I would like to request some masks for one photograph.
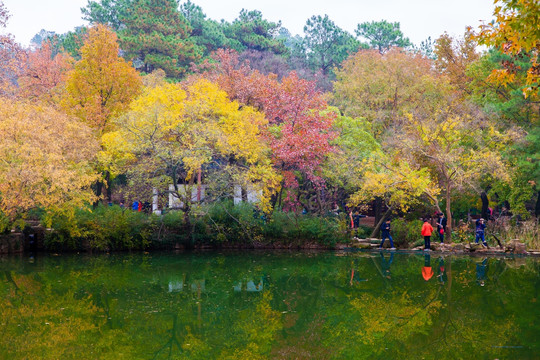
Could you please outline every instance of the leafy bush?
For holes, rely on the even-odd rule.
[[[371,235],[372,232],[374,228],[370,226],[364,225],[359,225],[359,227],[355,229],[355,235],[359,238],[365,238]]]
[[[81,250],[88,247],[92,249],[107,250],[144,249],[150,244],[150,238],[154,230],[150,216],[146,214],[123,209],[118,206],[106,206],[100,205],[94,209],[80,209],[73,213],[63,212],[52,214],[47,214],[51,226],[54,230],[46,236],[45,243],[46,247],[52,250]]]
[[[158,248],[170,248],[177,244],[182,244],[188,247],[203,245],[218,245],[223,243],[248,245],[257,243],[274,242],[300,245],[306,241],[332,247],[337,242],[347,241],[347,230],[345,220],[338,217],[324,217],[275,211],[271,216],[267,216],[251,204],[242,203],[235,206],[231,200],[195,208],[190,217],[190,230],[186,225],[183,211],[171,211],[161,216],[151,215],[124,209],[117,206],[106,206],[100,205],[94,209],[84,209],[46,214],[44,221],[55,230],[46,235],[46,247],[51,250],[84,250],[88,249],[107,250],[116,250]]]
[[[422,225],[422,221],[417,219],[410,221],[406,221],[403,219],[399,218],[393,220],[391,224],[393,240],[396,247],[407,247],[411,244],[414,244],[418,239],[422,239],[421,232]]]

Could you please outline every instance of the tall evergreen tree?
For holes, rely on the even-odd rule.
[[[133,59],[135,66],[148,74],[156,69],[163,69],[169,77],[181,77],[187,70],[191,63],[200,59],[202,54],[201,50],[190,37],[191,29],[188,23],[179,11],[175,0],[135,0],[132,5],[127,11],[124,21],[125,27],[119,31],[121,47],[129,59]]]
[[[230,47],[238,51],[250,50],[265,51],[270,51],[277,54],[283,54],[288,51],[282,40],[277,38],[278,33],[281,26],[281,22],[276,23],[263,19],[261,12],[257,10],[249,11],[242,9],[237,19],[230,23],[222,23],[225,35],[231,39]]]
[[[385,20],[365,22],[357,26],[356,32],[357,36],[369,40],[370,47],[378,50],[382,54],[387,51],[393,46],[402,47],[407,47],[411,45],[409,39],[405,37],[401,31],[399,22],[390,23]]]
[[[357,51],[361,45],[352,35],[338,27],[327,15],[323,16],[313,16],[307,20],[304,30],[305,35],[302,47],[308,62],[313,69],[322,70],[323,74],[328,74],[334,66],[337,66],[351,54]]]

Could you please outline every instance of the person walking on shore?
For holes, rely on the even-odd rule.
[[[393,240],[390,234],[390,219],[388,219],[380,226],[381,231],[382,243],[381,241],[380,247],[382,250],[386,237],[390,240],[391,249],[389,250],[395,250],[394,243],[393,245]]]
[[[421,231],[421,235],[424,237],[424,241],[425,245],[424,251],[429,251],[430,249],[430,238],[433,231],[433,227],[431,225],[428,221],[428,218],[425,218],[424,221]]]

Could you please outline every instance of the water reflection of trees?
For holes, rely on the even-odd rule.
[[[444,274],[440,271],[441,258],[430,260],[438,275],[426,282],[420,274],[425,261],[422,256],[380,254],[336,256],[332,254],[284,255],[253,254],[243,255],[122,256],[90,257],[83,261],[78,257],[38,258],[35,264],[22,266],[15,260],[0,263],[0,307],[2,326],[0,333],[0,358],[71,358],[78,352],[80,358],[113,358],[120,354],[127,358],[169,359],[346,358],[406,358],[413,354],[417,357],[455,358],[477,353],[492,358],[518,354],[526,355],[527,347],[535,343],[539,328],[523,313],[538,314],[534,306],[540,286],[538,262],[531,259],[506,260],[490,258],[486,263],[485,286],[478,286],[476,265],[484,259],[458,258],[443,258]],[[509,345],[526,347],[509,349],[500,347]]]

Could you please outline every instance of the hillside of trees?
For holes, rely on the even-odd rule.
[[[375,208],[377,220],[388,215],[413,218],[444,211],[450,232],[457,221],[470,219],[472,208],[485,218],[504,216],[518,224],[528,222],[531,247],[540,245],[537,222],[540,215],[540,32],[537,21],[540,5],[536,2],[503,0],[483,26],[469,29],[459,38],[444,34],[415,45],[400,31],[400,24],[382,20],[358,24],[354,35],[342,29],[326,15],[316,15],[306,20],[303,35],[292,35],[282,24],[266,20],[259,10],[242,10],[233,22],[210,20],[202,8],[189,1],[163,0],[89,0],[81,15],[90,24],[61,35],[45,30],[35,35],[29,48],[22,47],[12,35],[1,32],[9,20],[9,12],[0,0],[0,203],[0,232],[9,231],[37,213],[48,227],[58,218],[74,223],[81,209],[91,210],[99,202],[151,201],[153,188],[159,189],[160,202],[165,203],[171,194],[180,201],[184,227],[193,229],[193,215],[208,216],[206,205],[230,200],[233,186],[240,185],[244,199],[249,191],[259,194],[257,209],[269,219],[276,210],[322,217],[336,209],[365,212],[368,206]],[[204,200],[199,194],[204,183]]]

